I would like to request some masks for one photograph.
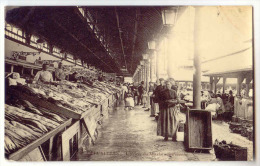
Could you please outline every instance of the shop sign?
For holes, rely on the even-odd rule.
[[[12,54],[11,59],[18,60],[22,60],[26,61],[26,57],[29,55],[33,55],[34,56],[40,54],[40,52],[26,52],[20,51],[22,52],[12,51]]]

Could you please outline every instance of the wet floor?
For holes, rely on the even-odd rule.
[[[133,110],[125,110],[123,105],[121,102],[121,106],[109,111],[109,115],[104,121],[102,125],[99,130],[99,135],[95,145],[90,147],[87,151],[83,152],[79,152],[74,160],[85,161],[208,161],[215,160],[215,155],[210,153],[191,153],[185,151],[183,142],[172,142],[171,139],[168,141],[164,141],[162,136],[156,136],[156,129],[157,125],[155,119],[155,118],[149,116],[151,112],[147,111],[143,111],[146,110],[140,106],[136,106]]]

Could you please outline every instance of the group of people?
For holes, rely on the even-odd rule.
[[[143,81],[139,84],[141,85],[136,86],[135,84],[131,83],[124,83],[122,87],[123,89],[124,100],[125,102],[125,107],[127,108],[134,109],[132,108],[136,105],[143,105],[144,109],[145,108],[147,95],[145,86]]]
[[[72,82],[76,82],[79,80],[89,85],[93,85],[96,79],[95,79],[91,76],[87,77],[83,77],[76,72],[76,71],[71,74],[66,73],[64,70],[62,62],[61,61],[58,65],[58,68],[56,68],[54,73],[52,74],[49,70],[50,65],[48,64],[43,64],[42,66],[42,70],[37,72],[35,76],[34,75],[33,83],[39,83],[37,82],[48,84],[52,83],[54,81],[60,81],[67,80]],[[101,80],[99,76],[98,80],[102,81],[103,81],[104,77],[102,77],[102,80]],[[114,82],[113,78],[108,81],[113,82]]]
[[[176,141],[176,133],[178,128],[179,122],[178,116],[179,110],[178,104],[179,102],[177,92],[177,87],[173,78],[171,78],[165,81],[163,78],[160,78],[157,84],[150,82],[148,88],[146,88],[143,81],[137,86],[133,84],[125,83],[123,87],[125,103],[126,108],[132,109],[136,105],[143,105],[145,108],[147,103],[151,105],[151,116],[154,117],[158,113],[159,113],[157,125],[157,135],[164,137],[164,140],[168,140],[168,138],[172,138],[173,141]]]
[[[211,91],[209,91],[205,94],[206,93],[202,91],[201,98],[202,103],[205,103],[203,109],[205,109],[211,111],[212,115],[213,120],[214,119],[231,120],[234,110],[234,98],[232,90],[230,90],[228,94],[224,93],[222,94],[218,93],[216,94]]]
[[[59,81],[66,80],[67,75],[65,73],[63,69],[63,66],[61,62],[60,64],[59,62],[58,67],[55,71],[54,75],[54,79],[53,80],[53,75],[49,70],[49,64],[43,64],[42,66],[42,70],[37,72],[34,78],[33,83],[39,82],[46,83],[52,83],[55,79],[55,81]],[[76,81],[77,79],[77,74],[75,71],[69,78],[70,81]]]

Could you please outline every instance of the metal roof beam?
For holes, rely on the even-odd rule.
[[[123,42],[121,34],[120,26],[119,22],[119,18],[116,7],[115,8],[115,13],[117,21],[117,25],[119,34],[119,36],[121,43],[122,51],[124,60],[125,66],[127,69],[125,54],[124,49]]]
[[[94,54],[92,50],[91,50],[85,45],[75,36],[64,27],[53,18],[52,19],[54,23],[55,23],[68,34],[75,40],[83,47],[86,49],[92,54],[96,57],[104,64],[111,69],[112,69],[112,71],[116,72],[115,70],[100,58],[95,54]]]
[[[138,7],[136,10],[135,22],[134,35],[133,44],[131,58],[131,72],[133,69],[133,57],[135,50],[136,36],[137,38],[136,34],[137,35],[138,22],[139,16],[140,11]]]

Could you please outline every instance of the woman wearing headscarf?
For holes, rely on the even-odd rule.
[[[171,89],[175,90],[177,92],[178,87],[177,86],[175,81],[174,78],[169,78],[168,81],[171,82],[172,86],[171,85]]]
[[[161,98],[160,96],[162,91],[165,89],[164,83],[164,79],[162,78],[161,77],[158,81],[159,83],[157,87],[155,89],[153,94],[153,98],[155,113],[159,113],[161,111],[159,111],[160,109],[160,105],[159,107],[160,102],[159,102]]]
[[[161,97],[159,102],[160,104],[160,109],[158,122],[157,127],[157,135],[163,136],[164,138],[164,140],[168,140],[169,137],[172,137],[172,141],[176,141],[176,132],[178,128],[179,118],[178,120],[179,108],[175,105],[178,104],[177,92],[176,91],[172,89],[172,84],[170,81],[166,81],[166,89],[164,89],[161,93],[160,97]]]

